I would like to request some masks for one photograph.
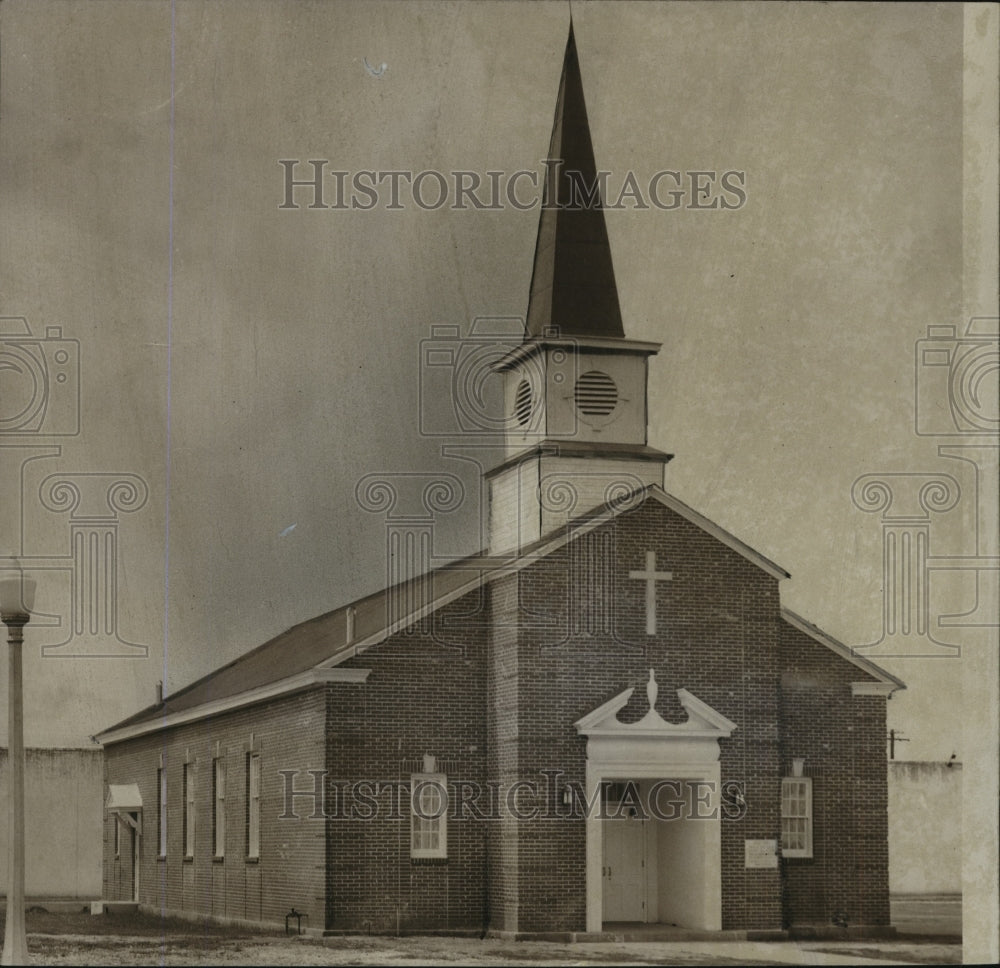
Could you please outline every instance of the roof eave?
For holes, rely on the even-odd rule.
[[[798,614],[783,606],[781,610],[781,616],[787,623],[837,654],[876,679],[878,683],[891,687],[887,693],[878,689],[879,694],[891,695],[893,692],[907,688],[903,681],[865,657],[858,654],[856,650],[844,644]],[[872,694],[871,690],[855,687],[863,685],[856,683],[852,685],[853,695]]]
[[[511,368],[547,348],[561,348],[611,354],[656,355],[662,347],[662,343],[622,338],[579,336],[553,336],[533,337],[509,351],[503,356],[491,364],[491,369],[500,372]]]
[[[95,735],[94,739],[106,747],[123,741],[225,713],[257,703],[267,701],[329,683],[363,683],[371,671],[367,669],[325,669],[316,667],[278,681],[226,697],[197,704],[189,708],[155,718],[110,728]]]
[[[504,459],[501,463],[483,474],[484,479],[490,480],[509,468],[535,458],[558,457],[595,457],[605,460],[639,461],[656,462],[667,464],[673,459],[673,454],[668,454],[644,444],[613,446],[609,446],[598,443],[574,440],[563,440],[548,438],[521,450]]]
[[[776,579],[781,580],[791,578],[790,573],[773,561],[744,542],[728,531],[654,484],[648,487],[649,495],[721,542]]]

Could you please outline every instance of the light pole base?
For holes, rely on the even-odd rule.
[[[23,909],[18,918],[18,912],[8,909],[3,950],[0,960],[0,966],[18,966],[30,964],[24,925]]]

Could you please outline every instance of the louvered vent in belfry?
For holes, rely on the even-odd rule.
[[[607,374],[601,371],[592,370],[584,373],[577,379],[574,392],[576,405],[583,414],[591,416],[604,416],[610,414],[617,404],[618,400],[618,391],[613,379]]]
[[[530,383],[526,380],[522,380],[517,388],[515,398],[515,415],[520,425],[525,426],[529,423],[532,409],[532,392]]]

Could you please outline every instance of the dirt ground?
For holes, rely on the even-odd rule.
[[[105,916],[28,912],[27,919],[28,946],[33,964],[66,965],[448,965],[710,965],[961,964],[961,946],[912,937],[891,942],[849,942],[769,943],[710,942],[579,943],[567,946],[554,943],[424,937],[389,938],[356,936],[319,939],[237,929],[137,914]]]

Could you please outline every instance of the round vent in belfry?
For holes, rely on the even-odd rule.
[[[604,416],[610,414],[617,404],[618,400],[618,391],[616,385],[610,376],[602,371],[593,370],[584,373],[577,379],[574,392],[576,405],[582,414],[590,416]]]
[[[526,380],[522,380],[518,385],[515,396],[515,415],[520,425],[525,426],[529,423],[532,409],[532,391],[530,383]]]

